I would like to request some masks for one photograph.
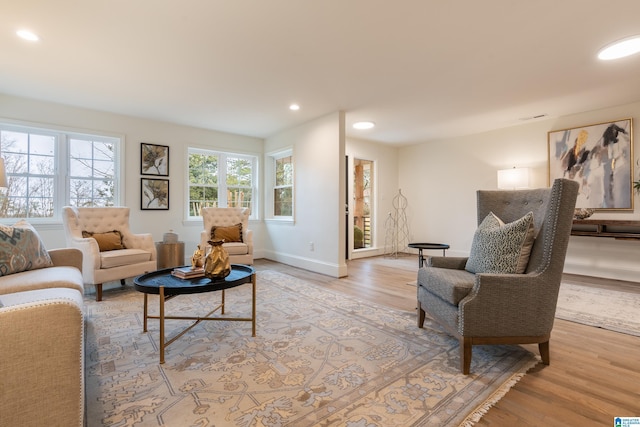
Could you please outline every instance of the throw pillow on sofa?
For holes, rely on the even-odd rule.
[[[534,224],[532,211],[519,219],[506,224],[491,211],[478,227],[473,239],[469,258],[464,269],[472,273],[499,273],[504,274],[515,273],[520,274],[525,272],[534,240]]]
[[[49,255],[37,232],[27,221],[22,220],[11,226],[0,225],[0,276],[4,276],[24,271],[33,270],[52,266],[53,264]]]

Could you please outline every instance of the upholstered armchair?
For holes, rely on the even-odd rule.
[[[227,208],[205,207],[201,209],[201,215],[203,219],[204,229],[201,233],[201,240],[200,245],[201,249],[208,253],[210,244],[206,243],[210,240],[221,239],[225,240],[223,246],[229,255],[230,262],[237,264],[253,264],[253,231],[248,229],[248,223],[250,212],[248,208]]]
[[[129,227],[129,215],[130,211],[128,207],[100,207],[84,208],[65,206],[63,210],[63,224],[67,246],[79,249],[83,252],[82,271],[84,285],[94,285],[96,289],[96,301],[102,301],[102,283],[119,280],[123,286],[126,279],[157,269],[156,248],[151,234],[133,234]]]
[[[524,344],[537,343],[544,364],[550,364],[549,341],[554,321],[557,300],[571,228],[578,188],[578,184],[572,180],[556,179],[551,188],[507,191],[477,191],[477,217],[479,225],[473,240],[470,257],[430,257],[417,274],[418,325],[422,329],[426,314],[443,326],[446,331],[457,338],[460,344],[460,368],[465,376],[470,370],[473,345],[502,344]]]

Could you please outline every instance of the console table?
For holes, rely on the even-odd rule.
[[[587,219],[583,220],[574,220],[571,235],[578,236],[605,237],[626,240],[640,240],[640,221],[626,220],[600,220]]]

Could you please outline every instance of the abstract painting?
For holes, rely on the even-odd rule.
[[[557,178],[566,178],[578,182],[580,186],[576,208],[593,208],[597,210],[633,210],[632,178],[633,174],[633,140],[632,118],[548,132],[549,176],[550,183]]]

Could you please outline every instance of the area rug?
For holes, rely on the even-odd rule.
[[[142,333],[142,295],[128,286],[109,293],[101,303],[86,298],[87,335],[86,340],[86,404],[87,426],[175,426],[224,427],[315,426],[386,427],[472,425],[516,383],[539,359],[519,346],[475,346],[470,376],[459,374],[458,342],[427,320],[424,329],[417,328],[415,313],[394,310],[346,296],[276,271],[259,271],[257,279],[257,337],[251,337],[251,323],[227,322],[202,322],[167,348],[164,364],[159,364],[157,320],[150,320],[148,333]],[[219,297],[218,293],[179,296],[167,302],[167,314],[203,315]],[[250,314],[250,285],[226,291],[226,316],[244,316]],[[175,320],[167,323],[167,335],[172,335],[186,323]],[[157,295],[150,298],[150,308],[158,306]]]
[[[562,319],[624,333],[640,337],[640,294],[584,286],[563,282],[560,289],[556,313],[556,317]]]

